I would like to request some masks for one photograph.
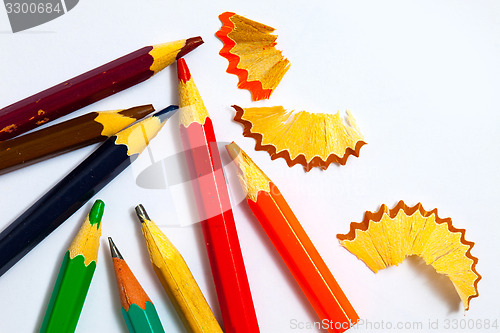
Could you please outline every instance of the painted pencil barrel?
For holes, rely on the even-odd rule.
[[[211,120],[207,118],[204,125],[194,122],[187,127],[180,126],[181,135],[194,192],[200,218],[207,251],[209,259],[226,332],[258,332],[258,324],[235,224],[228,192],[225,180]],[[205,137],[208,142],[207,149],[199,149]]]
[[[93,153],[44,195],[19,217],[0,233],[0,275],[2,275],[75,212],[94,195],[105,186],[135,160],[161,128],[169,112],[177,109],[177,106],[171,106],[121,131],[107,140]],[[147,133],[146,137],[141,133]]]
[[[40,330],[40,333],[74,332],[76,328],[91,282],[96,266],[97,255],[101,233],[100,225],[104,209],[104,204],[101,200],[97,200],[94,204],[88,216],[64,257]]]
[[[197,206],[215,285],[226,332],[250,333],[259,332],[259,328],[237,233],[226,183],[212,122],[185,61],[182,57],[177,62],[177,67],[179,83],[180,125],[180,132],[195,195],[195,199]]]
[[[152,105],[144,105],[123,110],[96,112],[92,112],[56,125],[51,126],[41,130],[11,139],[6,141],[0,142],[0,175],[4,174],[35,163],[102,141],[115,134],[120,130],[151,113],[154,109]]]
[[[39,333],[60,332],[74,332],[76,328],[83,305],[97,264],[93,261],[89,266],[85,266],[84,259],[81,255],[70,260],[70,253],[66,252],[58,275],[54,289],[53,300],[51,299],[44,321]],[[85,289],[81,294],[80,289]]]
[[[327,331],[332,332],[344,332],[357,323],[359,317],[306,233],[274,183],[269,182],[270,192],[259,191],[256,202],[250,199],[247,200],[250,207],[273,244],[321,320],[327,320],[329,324]],[[286,220],[276,218],[280,216],[286,216]]]
[[[0,109],[0,142],[23,133],[49,121],[53,120],[130,87],[151,77],[158,71],[169,65],[178,58],[195,48],[203,42],[199,36],[185,40],[145,47],[117,59],[20,101]]]
[[[130,333],[163,333],[165,332],[157,312],[153,304],[149,302],[145,302],[145,309],[143,309],[136,304],[131,304],[127,312],[122,306],[122,314],[124,318]]]

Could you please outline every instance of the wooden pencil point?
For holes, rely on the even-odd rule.
[[[176,105],[171,105],[155,113],[155,116],[159,118],[162,123],[171,117],[174,112],[174,111],[178,110],[179,107]]]
[[[270,192],[270,180],[267,176],[250,158],[236,143],[233,142],[226,146],[226,150],[238,168],[238,177],[247,198],[257,202],[257,197],[260,191]]]
[[[178,79],[183,81],[185,84],[191,78],[191,74],[184,59],[182,58],[181,58],[177,60],[177,65]]]
[[[147,220],[151,220],[150,219],[145,209],[142,204],[140,204],[134,208],[138,217],[141,223],[145,223]]]
[[[200,36],[190,38],[186,40],[185,45],[180,51],[175,59],[179,59],[199,46],[204,43],[204,42]]]
[[[141,119],[143,118],[152,112],[156,111],[155,110],[153,106],[154,105],[148,104],[149,105],[144,105],[131,108],[123,110],[117,113],[119,114],[126,117],[133,117],[137,119]]]
[[[121,254],[114,243],[111,237],[108,237],[108,240],[111,254],[112,258],[116,258],[124,260]]]

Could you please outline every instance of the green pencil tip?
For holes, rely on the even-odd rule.
[[[102,218],[104,211],[105,203],[101,200],[96,200],[96,201],[92,207],[89,214],[89,220],[91,225],[97,224],[97,229],[99,229]]]

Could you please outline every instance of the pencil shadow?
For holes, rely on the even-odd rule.
[[[64,243],[61,242],[60,253],[58,256],[59,260],[53,270],[51,274],[49,285],[43,289],[45,294],[43,298],[43,305],[41,308],[36,321],[36,325],[34,331],[38,332],[42,324],[52,293],[55,283],[57,279],[62,262],[65,254],[67,250],[71,244],[74,238],[77,234],[81,226],[87,215],[90,208],[89,203],[82,206],[86,209],[81,209],[75,213],[79,218],[74,220],[78,222],[73,226],[73,229],[69,235]],[[51,237],[49,235],[47,238]]]
[[[318,317],[304,294],[295,280],[293,276],[270,240],[264,230],[246,202],[246,200],[239,204],[248,220],[251,221],[251,226],[261,240],[274,263],[278,267],[290,288],[303,307],[311,321],[318,321]],[[275,295],[271,295],[268,297],[275,297]],[[247,270],[251,270],[247,268]]]
[[[104,259],[107,279],[108,288],[111,292],[110,293],[113,311],[114,321],[120,323],[120,331],[127,332],[128,328],[123,317],[121,309],[122,307],[119,294],[112,260],[109,249],[107,237],[103,237],[101,240],[101,248],[105,250],[106,253],[103,255]],[[120,239],[114,238],[112,239],[116,241],[118,249],[120,243],[125,243],[120,241]]]
[[[167,294],[163,288],[153,269],[151,264],[148,265],[148,274],[152,275],[154,283],[155,293],[162,295],[162,299],[166,306],[167,310],[167,314],[158,313],[162,322],[163,322],[162,318],[168,318],[169,321],[175,321],[175,326],[182,330],[185,328]],[[143,240],[143,237],[139,221],[134,208],[130,209],[130,214],[132,221],[136,221],[134,230],[136,234],[135,238]],[[146,245],[144,241],[140,242],[144,245],[140,247],[140,254],[142,262],[150,263],[150,259],[148,250]],[[158,300],[152,299],[153,305],[160,301]]]
[[[449,309],[449,313],[458,312],[460,309],[461,300],[450,279],[443,274],[439,274],[431,265],[427,265],[423,259],[417,256],[411,256],[405,259],[407,261],[410,268],[417,273],[425,277],[429,286],[437,296],[445,301]]]

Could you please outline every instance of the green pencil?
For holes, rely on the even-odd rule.
[[[101,232],[100,225],[104,209],[104,202],[98,199],[92,207],[89,214],[65,255],[39,332],[43,333],[52,332],[74,332],[95,270]]]
[[[108,237],[109,244],[117,282],[119,290],[122,308],[122,313],[130,333],[165,333],[157,312],[152,302],[135,277],[126,263],[110,237]]]

